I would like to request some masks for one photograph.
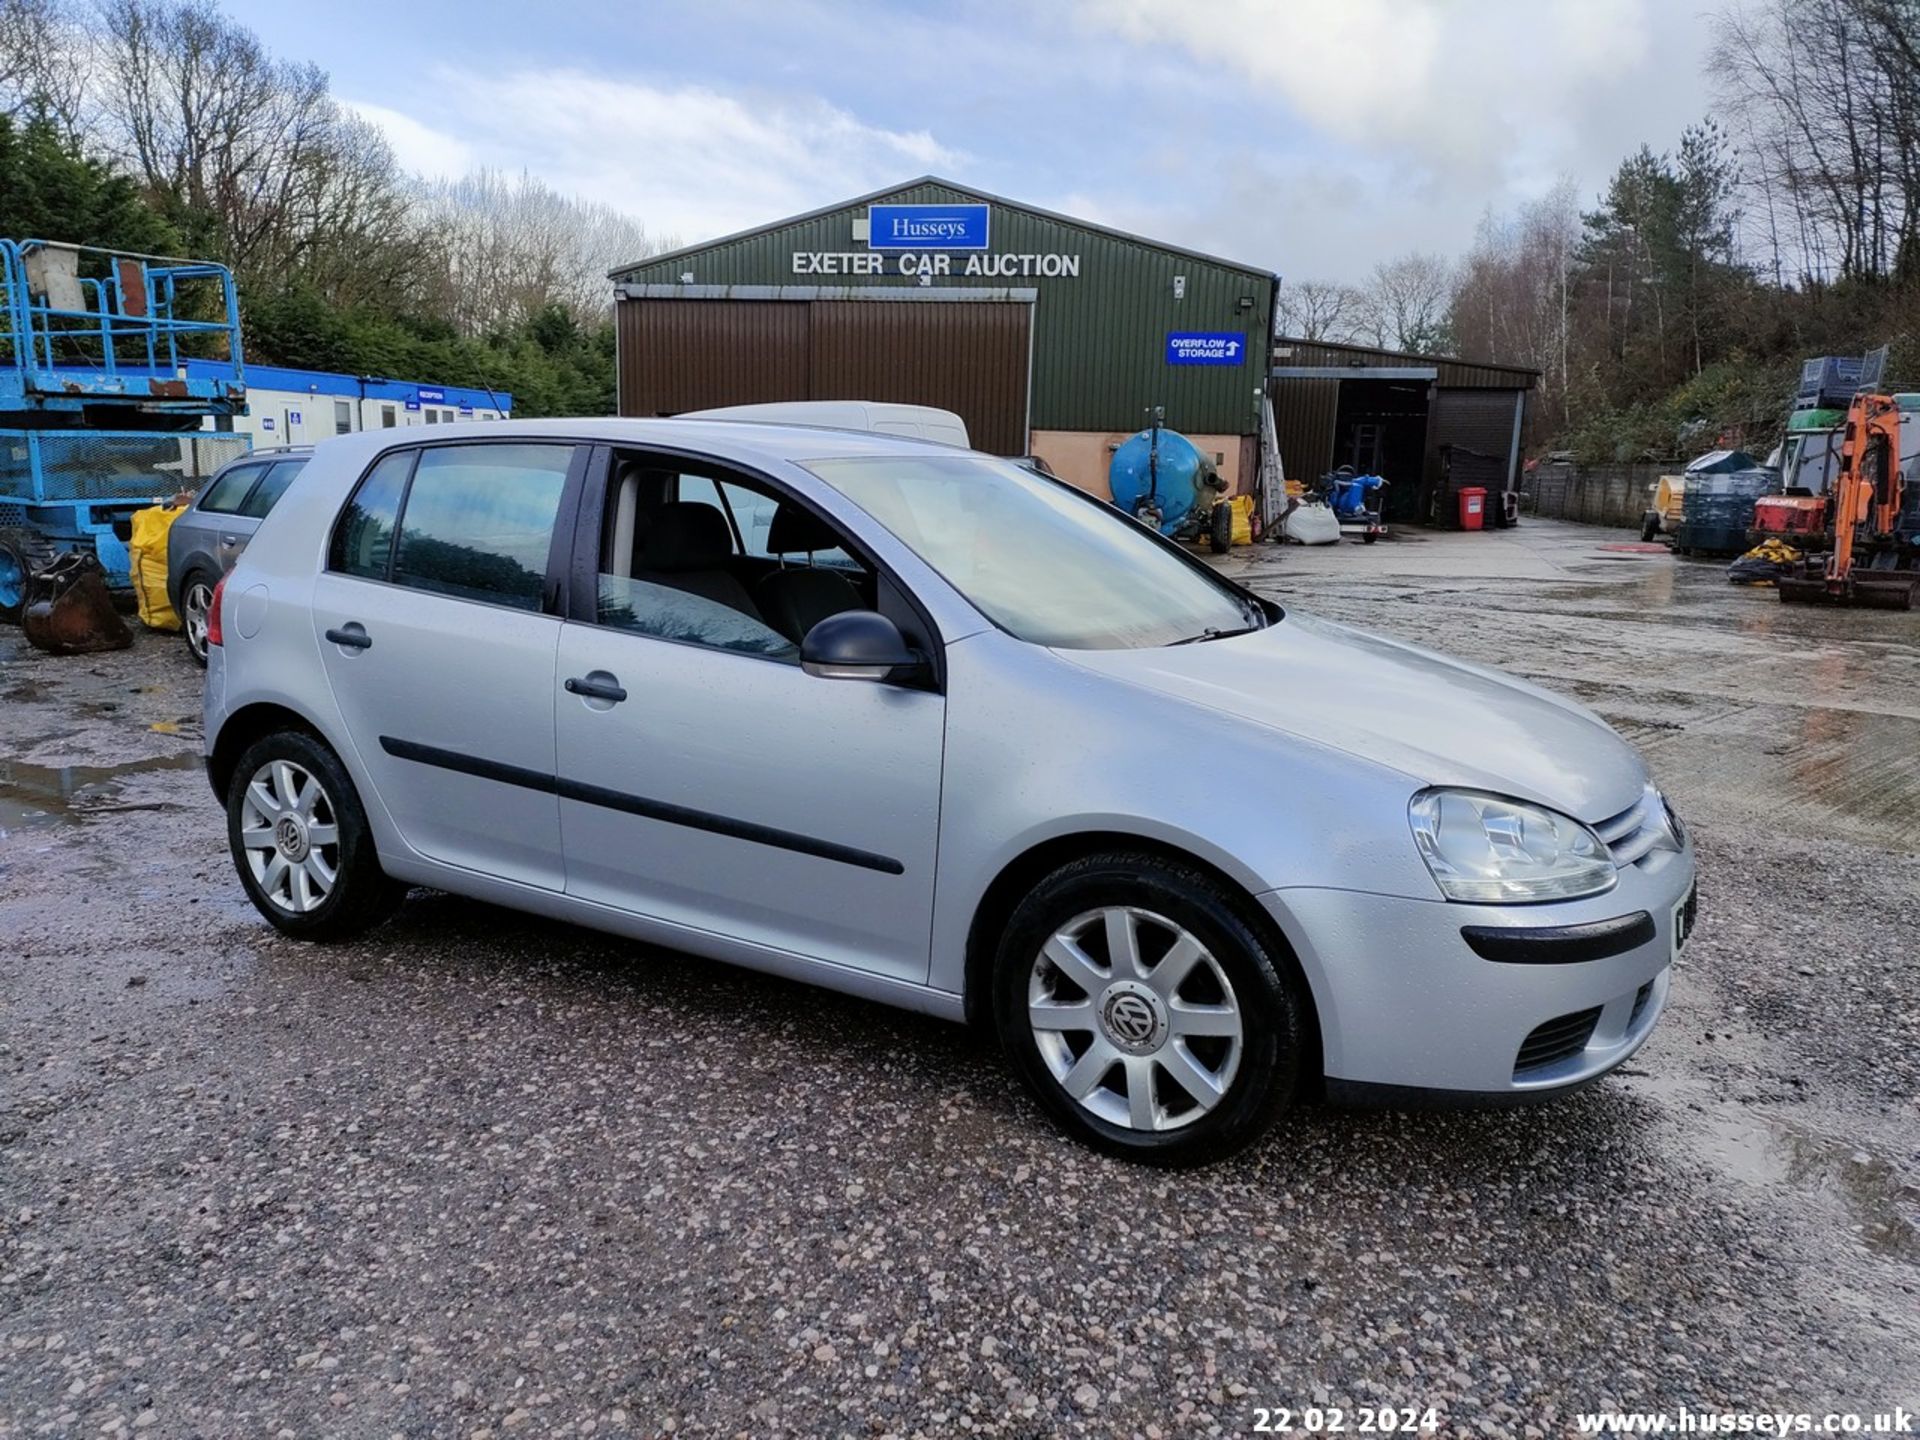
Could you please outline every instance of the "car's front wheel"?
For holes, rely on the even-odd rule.
[[[365,815],[348,775],[333,752],[317,738],[299,730],[283,730],[254,742],[239,758],[228,787],[229,845],[238,874],[256,908],[280,931],[302,938],[327,941],[352,937],[393,914],[406,890],[382,871]]]
[[[1001,941],[994,978],[996,1027],[1011,1060],[1046,1109],[1071,1133],[1108,1153],[1168,1165],[1205,1164],[1256,1140],[1291,1099],[1301,1078],[1304,1006],[1288,958],[1274,953],[1233,892],[1206,872],[1152,855],[1115,853],[1078,860],[1052,873],[1017,907]]]

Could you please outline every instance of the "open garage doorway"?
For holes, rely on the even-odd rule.
[[[1334,468],[1350,464],[1358,474],[1379,474],[1387,480],[1382,513],[1389,521],[1407,522],[1418,515],[1426,459],[1431,383],[1423,379],[1346,379],[1341,382],[1334,434]]]

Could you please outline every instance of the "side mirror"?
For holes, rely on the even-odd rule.
[[[924,669],[925,659],[908,645],[895,623],[875,611],[855,610],[838,613],[821,620],[805,635],[800,648],[801,668],[817,678],[882,682],[909,678]]]

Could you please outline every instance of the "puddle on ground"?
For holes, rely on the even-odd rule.
[[[0,759],[0,839],[17,830],[79,822],[92,813],[116,809],[114,802],[122,779],[147,772],[196,768],[204,762],[198,754],[188,752],[107,766],[48,767]]]
[[[1767,1192],[1812,1191],[1836,1197],[1852,1220],[1864,1247],[1874,1253],[1920,1265],[1920,1184],[1903,1178],[1890,1161],[1857,1144],[1820,1135],[1807,1126],[1755,1108],[1706,1102],[1683,1119],[1689,1151],[1732,1180]],[[1643,1074],[1634,1083],[1678,1109],[1690,1104],[1679,1088]]]

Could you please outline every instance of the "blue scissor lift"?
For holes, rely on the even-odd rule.
[[[0,239],[0,551],[0,619],[18,619],[26,573],[66,550],[95,552],[116,588],[129,585],[128,537],[132,512],[188,489],[251,446],[245,433],[203,429],[206,419],[244,413],[246,395],[237,296],[231,272],[222,265],[31,240]],[[211,361],[188,376],[186,360]]]

